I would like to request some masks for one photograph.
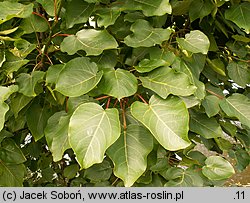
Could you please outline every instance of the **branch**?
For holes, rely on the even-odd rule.
[[[208,89],[206,89],[206,91],[215,96],[219,98],[220,99],[224,99],[224,96],[222,96]]]

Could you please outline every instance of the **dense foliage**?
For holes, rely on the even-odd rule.
[[[0,0],[0,186],[167,186],[208,186],[221,185],[236,172],[244,170],[249,164],[250,126],[250,43],[250,0],[75,0]],[[209,152],[204,154],[204,148]]]

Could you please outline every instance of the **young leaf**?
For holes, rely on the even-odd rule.
[[[195,31],[191,31],[190,33],[185,35],[185,39],[183,38],[177,38],[177,41],[180,47],[185,50],[189,51],[193,53],[200,53],[207,54],[207,53],[209,49],[210,43],[208,37],[202,32],[198,30],[193,30]]]
[[[98,68],[96,64],[94,62],[90,62],[90,59],[86,57],[79,57],[73,59],[67,63],[61,71],[60,72],[58,68],[59,76],[55,79],[56,85],[56,90],[64,95],[72,97],[80,96],[88,92],[94,88],[99,82],[100,81],[103,74],[103,72],[102,71],[98,72]]]
[[[147,77],[142,77],[138,78],[142,81],[143,86],[152,90],[155,92],[164,99],[168,97],[169,94],[177,95],[182,96],[188,96],[194,93],[196,89],[196,87],[190,83],[190,81],[187,75],[183,73],[179,72],[175,72],[172,68],[166,67],[161,67],[149,73]]]
[[[231,20],[233,22],[241,28],[243,28],[246,32],[248,35],[250,32],[250,23],[249,25],[250,19],[250,14],[249,16],[250,8],[250,4],[249,2],[245,2],[243,3],[234,5],[225,12],[225,17],[227,20]]]
[[[78,162],[82,168],[88,168],[96,163],[100,163],[103,161],[105,150],[110,146],[119,138],[120,134],[120,124],[118,110],[116,109],[109,109],[103,110],[102,107],[95,103],[84,103],[77,108],[73,114],[70,120],[69,127],[69,138],[70,144],[76,155]]]
[[[122,134],[118,140],[108,149],[107,153],[114,163],[114,174],[123,180],[126,187],[132,186],[139,177],[145,172],[147,165],[147,155],[152,151],[153,147],[153,141],[152,136],[148,130],[141,126],[133,124],[128,125],[126,130],[124,130]]]
[[[188,125],[189,119],[188,112],[183,101],[176,97],[171,97],[164,100],[154,95],[150,99],[150,100],[148,105],[137,101],[131,105],[131,112],[134,117],[145,125],[150,131],[156,139],[162,146],[168,150],[173,151],[186,148],[191,144],[188,138]]]
[[[171,30],[170,29],[154,28],[151,26],[149,22],[145,20],[139,19],[132,25],[130,29],[133,33],[125,38],[124,41],[125,44],[132,47],[149,47],[157,45],[155,44],[160,44],[164,41],[168,40],[170,36],[171,32]]]
[[[128,97],[135,94],[137,90],[138,83],[136,78],[133,74],[126,70],[120,69],[115,69],[117,70],[112,70],[104,73],[103,77],[98,86],[99,86],[99,90],[104,94],[109,95],[118,99],[119,100],[124,97]]]
[[[62,52],[66,52],[70,55],[72,55],[76,53],[76,52],[80,50],[84,50],[87,54],[88,55],[100,55],[103,51],[104,50],[111,49],[115,49],[119,46],[118,45],[114,37],[111,35],[105,30],[85,29],[84,29],[77,32],[76,35],[69,36],[65,38],[61,44],[61,50]]]
[[[218,112],[219,114],[220,109],[219,105],[220,99],[217,97],[213,95],[209,95],[207,96],[206,96],[204,100],[203,99],[202,104],[205,109],[206,113],[208,116],[209,117],[215,116]]]
[[[221,157],[217,156],[211,156],[207,158],[205,162],[205,166],[202,168],[202,172],[205,176],[211,180],[221,180],[226,179],[230,177],[235,173],[234,169],[230,163]]]
[[[9,110],[9,106],[4,102],[0,102],[0,131],[3,129],[5,121],[5,115],[8,111]]]
[[[220,106],[225,113],[229,116],[238,118],[241,123],[248,126],[250,129],[250,99],[242,94],[234,93],[233,95],[229,97],[224,99],[220,102]]]
[[[53,160],[56,162],[61,160],[63,155],[64,151],[70,148],[69,142],[68,139],[68,130],[70,115],[66,115],[68,114],[63,111],[61,111],[56,113],[48,119],[48,121],[46,127],[44,131],[48,146],[53,156]]]

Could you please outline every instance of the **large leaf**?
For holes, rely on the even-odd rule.
[[[230,177],[235,173],[234,169],[230,163],[226,160],[221,157],[217,156],[211,156],[207,158],[205,162],[205,166],[202,169],[202,173],[208,178],[212,180],[221,180],[226,179]]]
[[[1,160],[6,163],[19,164],[20,164],[26,161],[26,159],[21,150],[12,139],[4,139],[1,144],[0,149],[0,160]]]
[[[103,73],[102,71],[98,72],[98,68],[96,64],[94,62],[90,62],[90,59],[86,57],[78,57],[80,58],[75,58],[70,61],[65,65],[63,69],[58,71],[60,72],[58,78],[54,81],[56,81],[56,90],[64,95],[74,97],[82,95],[88,92],[94,88],[99,82],[101,79]]]
[[[134,33],[128,36],[124,39],[124,43],[132,47],[150,47],[156,45],[156,44],[160,44],[164,41],[168,40],[170,36],[171,32],[171,30],[169,29],[157,28],[153,28],[148,21],[145,20],[139,19],[132,25],[130,29],[130,30]]]
[[[19,92],[25,95],[26,96],[30,97],[34,97],[38,94],[35,92],[35,88],[37,84],[38,83],[42,81],[45,74],[45,72],[39,71],[35,71],[30,74],[25,73],[21,73],[18,77],[16,81],[19,87]]]
[[[56,113],[48,119],[47,125],[44,131],[48,146],[53,156],[53,160],[56,162],[62,159],[63,154],[65,150],[69,149],[70,147],[68,139],[68,130],[70,115],[68,115],[63,111]]]
[[[250,32],[250,23],[249,25],[250,19],[250,14],[249,16],[250,8],[250,2],[245,2],[243,3],[234,5],[225,12],[225,17],[227,20],[231,20],[233,22],[241,28],[243,28],[246,32],[248,35]]]
[[[43,107],[36,103],[33,103],[26,113],[27,124],[31,133],[31,134],[34,138],[36,142],[44,136],[44,130],[46,126],[48,120],[51,114],[50,113],[49,109],[44,106]]]
[[[25,173],[26,170],[24,165],[22,164],[12,164],[6,163],[1,160],[0,161],[0,186],[3,187],[21,187],[23,184],[23,180]]]
[[[99,84],[99,90],[104,94],[106,94],[116,98],[119,100],[124,97],[128,97],[135,94],[136,93],[138,84],[137,79],[133,74],[126,70],[120,69],[115,69],[117,70],[112,70],[104,73],[103,77],[100,83]]]
[[[48,30],[49,28],[48,21],[40,16],[34,14],[29,17],[22,20],[20,27],[21,28],[24,30],[25,34],[27,34],[35,32],[44,32]]]
[[[33,4],[24,5],[24,4],[14,2],[6,1],[2,1],[4,2],[0,2],[0,24],[11,19],[15,17],[20,18],[25,18],[32,14],[33,10]]]
[[[239,85],[243,87],[244,87],[248,84],[250,84],[250,73],[249,64],[242,62],[237,62],[239,63],[233,62],[232,62],[228,64],[227,68],[229,77],[235,82]]]
[[[174,71],[172,68],[166,67],[161,67],[149,73],[147,77],[142,77],[138,78],[142,81],[143,86],[152,90],[155,92],[164,99],[168,97],[169,94],[177,95],[182,96],[188,96],[192,94],[196,91],[196,87],[190,83],[190,81],[187,75],[183,73]]]
[[[220,106],[225,113],[229,116],[238,118],[241,123],[248,126],[250,129],[250,99],[247,97],[241,94],[236,93],[231,96],[222,100],[220,103]]]
[[[202,20],[202,18],[210,14],[214,8],[215,7],[211,0],[195,0],[194,2],[193,0],[190,6],[189,12],[190,20],[193,21],[199,18]]]
[[[183,38],[177,38],[177,41],[181,48],[185,50],[189,51],[193,53],[200,53],[207,54],[207,53],[209,49],[210,43],[208,37],[202,32],[198,30],[193,30],[195,31],[192,31],[188,34],[185,35],[185,39]]]
[[[76,53],[76,52],[80,50],[84,50],[87,54],[88,55],[100,55],[103,51],[104,50],[111,49],[115,49],[119,46],[113,36],[109,34],[106,30],[85,29],[84,29],[77,32],[76,35],[69,36],[65,38],[61,44],[61,51],[66,52],[70,55],[72,55]]]
[[[62,0],[55,0],[57,1],[51,0],[36,0],[37,2],[41,4],[46,11],[50,16],[54,16],[55,15],[55,11],[54,2],[59,2]]]
[[[122,2],[122,7],[128,10],[142,10],[143,14],[147,16],[161,16],[167,13],[170,14],[171,14],[172,10],[169,0],[127,0],[124,2]]]
[[[116,141],[120,135],[120,124],[119,117],[117,109],[109,109],[103,110],[102,107],[95,103],[84,103],[77,108],[73,114],[70,120],[69,127],[69,138],[70,144],[76,155],[78,162],[82,168],[87,168],[91,166],[96,163],[102,163],[106,149]]]
[[[11,110],[14,114],[15,118],[17,118],[19,113],[23,108],[27,106],[32,99],[32,97],[28,97],[22,94],[18,93],[16,94],[15,95],[15,96],[11,98],[11,102],[10,104]]]
[[[196,133],[202,136],[207,139],[221,137],[223,134],[222,130],[220,126],[217,122],[215,118],[208,118],[205,114],[195,113],[191,113],[190,128],[191,131]]]
[[[171,97],[167,99],[163,100],[158,97],[153,95],[150,100],[148,105],[137,101],[132,104],[131,108],[131,112],[134,117],[145,125],[151,132],[157,140],[162,146],[168,150],[174,151],[176,150],[183,149],[189,146],[190,142],[188,138],[188,127],[189,117],[188,112],[183,101],[176,97]]]
[[[153,147],[153,138],[149,131],[147,131],[144,127],[134,124],[130,124],[123,132],[119,139],[108,149],[107,153],[114,163],[114,174],[123,180],[126,187],[132,186],[137,179],[145,172],[147,165],[147,155],[152,151]]]
[[[87,22],[89,18],[92,13],[94,8],[94,4],[90,4],[82,0],[71,0],[66,2],[66,6],[65,7],[66,11],[65,16],[66,23],[66,27],[69,28],[73,27],[76,24],[78,24]]]

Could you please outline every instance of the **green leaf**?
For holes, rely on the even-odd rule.
[[[24,4],[14,2],[4,1],[2,2],[0,2],[0,24],[2,24],[4,22],[16,17],[19,18],[26,18],[32,14],[33,10],[33,4],[24,5]]]
[[[213,95],[209,95],[205,97],[205,98],[202,102],[202,104],[205,109],[205,111],[208,116],[208,117],[212,117],[219,113],[220,109],[219,105],[220,99],[217,97]]]
[[[102,107],[95,103],[84,103],[77,108],[73,114],[70,120],[69,127],[69,138],[70,144],[76,155],[78,162],[82,168],[88,168],[96,163],[102,163],[106,149],[110,146],[119,138],[120,134],[120,124],[119,117],[117,109],[109,109],[103,110]]]
[[[54,5],[54,1],[55,0],[36,0],[36,2],[40,3],[46,11],[50,16],[54,16],[55,14]],[[55,2],[59,2],[62,0],[58,0],[56,1]]]
[[[4,102],[0,102],[0,131],[3,129],[5,121],[5,115],[8,111],[9,110],[9,106]]]
[[[11,98],[11,100],[10,104],[11,110],[14,114],[15,118],[19,117],[18,116],[18,113],[25,107],[27,106],[32,99],[32,97],[28,97],[22,94],[18,93],[16,94],[15,95],[15,96]]]
[[[26,114],[27,124],[32,136],[34,137],[35,141],[37,141],[43,137],[44,135],[44,130],[46,126],[48,120],[51,114],[50,113],[49,109],[44,106],[43,107],[36,103],[33,103],[27,111]]]
[[[42,81],[44,77],[45,73],[46,72],[39,71],[35,71],[30,74],[25,73],[21,73],[16,80],[17,83],[19,87],[19,93],[21,93],[26,96],[31,97],[35,97],[37,95],[35,91],[35,87],[37,84],[38,83]]]
[[[66,52],[70,55],[72,55],[76,53],[76,52],[80,50],[84,50],[87,54],[88,55],[100,55],[103,51],[104,50],[111,49],[115,49],[119,46],[118,45],[114,37],[111,35],[105,30],[85,29],[84,29],[77,32],[76,35],[69,36],[65,38],[61,44],[61,50],[62,52]]]
[[[126,0],[125,2],[121,2],[123,3],[122,7],[127,10],[142,10],[143,14],[146,16],[161,16],[167,14],[165,13],[171,14],[172,10],[169,0]]]
[[[207,53],[209,49],[210,43],[208,37],[202,32],[198,30],[193,30],[195,31],[192,31],[188,34],[185,35],[185,39],[183,38],[177,38],[177,41],[180,47],[185,50],[189,51],[193,53],[198,53],[207,54]]]
[[[250,72],[249,65],[247,63],[241,62],[235,63],[237,62],[232,62],[228,64],[227,68],[229,77],[235,82],[239,85],[243,87],[246,87],[247,84],[250,84]]]
[[[169,94],[177,95],[182,96],[188,96],[194,93],[196,89],[196,87],[190,83],[190,81],[187,75],[183,73],[174,71],[172,68],[166,67],[161,67],[149,73],[147,77],[139,77],[139,78],[142,82],[143,86],[152,90],[155,92],[164,99],[168,97]]]
[[[0,186],[3,187],[21,187],[23,184],[23,180],[26,170],[24,165],[22,164],[16,165],[18,164],[12,164],[6,163],[1,160],[0,161]]]
[[[166,66],[169,65],[165,60],[161,59],[144,59],[137,65],[139,66],[135,66],[135,69],[140,73],[150,72],[151,71],[157,68],[162,66]]]
[[[26,161],[26,159],[21,150],[12,139],[4,139],[1,144],[0,149],[0,160],[1,160],[6,163],[19,164],[20,164]]]
[[[9,52],[6,52],[6,61],[3,63],[2,68],[6,73],[8,75],[9,75],[14,72],[19,70],[22,66],[26,65],[29,61],[28,59],[24,59],[20,57],[16,56]]]
[[[117,62],[117,52],[114,50],[108,50],[104,51],[101,55],[98,56],[95,56],[91,57],[91,61],[95,62],[98,66],[99,69],[105,71],[113,69],[116,66]]]
[[[1,68],[3,64],[6,60],[5,51],[4,49],[0,49],[0,66]]]
[[[54,115],[49,118],[44,132],[48,146],[53,156],[53,161],[56,162],[61,160],[65,150],[69,149],[70,147],[68,139],[68,129],[70,117],[70,115],[66,115],[68,114],[63,111],[61,111],[54,114]]]
[[[79,165],[77,164],[72,164],[74,165],[70,165],[66,167],[65,168],[63,171],[63,175],[68,179],[73,179],[77,174],[79,170]]]
[[[153,95],[150,99],[149,104],[145,104],[137,101],[132,104],[131,108],[131,112],[134,117],[145,125],[150,131],[154,136],[159,143],[166,149],[172,151],[183,149],[189,146],[190,142],[188,138],[188,125],[189,119],[188,112],[183,101],[176,97],[171,97],[167,99],[163,100],[158,97]]]
[[[5,86],[0,86],[0,103],[1,103],[8,99],[11,94],[13,94],[13,93],[18,91],[18,86],[16,85],[10,85],[12,86],[4,87]]]
[[[163,186],[166,187],[202,187],[203,185],[203,180],[197,172],[191,169],[183,170],[185,169],[177,168],[171,168],[166,172],[170,180]]]
[[[190,130],[202,136],[207,139],[219,137],[221,137],[224,135],[220,126],[217,122],[215,118],[208,118],[205,114],[195,113],[191,113],[190,116],[191,116],[190,123]]]
[[[206,16],[210,14],[215,7],[211,0],[195,0],[194,2],[193,0],[189,8],[189,14],[191,22],[199,18],[200,18],[200,21]]]
[[[219,59],[215,59],[211,60],[208,58],[205,60],[207,61],[209,66],[217,73],[223,76],[226,76],[224,63]]]
[[[72,28],[75,24],[86,23],[88,20],[94,9],[94,4],[90,4],[82,0],[69,0],[71,1],[67,1],[66,4],[65,9],[66,9],[65,13],[66,27],[68,28]]]
[[[51,65],[48,69],[46,73],[46,82],[47,86],[49,84],[56,84],[60,75],[60,74],[65,67],[66,64],[54,64],[56,65]]]
[[[23,19],[20,25],[20,27],[23,31],[24,29],[24,33],[27,34],[35,32],[44,32],[48,30],[49,28],[48,21],[42,17],[34,14],[29,17],[24,19]]]
[[[128,97],[135,94],[137,92],[137,88],[138,84],[137,79],[133,74],[126,70],[120,69],[118,67],[118,69],[105,72],[101,81],[98,86],[99,86],[99,90],[104,94],[117,98],[119,100],[125,97]]]
[[[36,45],[34,44],[32,44],[27,41],[23,39],[19,39],[14,42],[14,44],[15,48],[11,50],[10,50],[14,55],[23,59],[25,59],[25,57],[31,53],[36,47]]]
[[[129,187],[133,185],[138,178],[144,173],[147,167],[147,158],[148,154],[152,151],[153,147],[153,139],[151,133],[143,127],[135,124],[130,124],[123,132],[119,139],[108,149],[107,153],[114,163],[114,174],[118,177],[124,181],[125,187]]]
[[[109,25],[113,25],[118,17],[119,17],[121,13],[120,9],[109,7],[111,8],[102,8],[96,11],[96,15],[98,15],[97,22],[98,26],[100,27],[104,26],[106,29]]]
[[[226,179],[230,177],[235,173],[234,169],[228,161],[221,157],[217,156],[211,156],[207,158],[205,162],[205,166],[202,168],[202,172],[205,176],[211,180],[221,180]]]
[[[249,25],[250,19],[249,13],[250,11],[250,2],[243,2],[245,3],[237,4],[233,5],[232,7],[227,10],[226,10],[225,14],[225,18],[233,22],[238,26],[241,28],[243,28],[246,32],[248,35],[250,32],[250,23]]]
[[[104,160],[102,163],[98,164],[96,164],[85,170],[84,175],[84,177],[90,179],[92,183],[93,182],[99,182],[104,181],[109,179],[112,173],[112,169],[110,163],[108,161]]]
[[[11,29],[0,31],[0,35],[8,35],[15,32],[18,28],[19,27],[16,27]]]
[[[229,116],[238,118],[241,123],[249,127],[250,129],[250,99],[242,94],[234,93],[233,95],[229,97],[224,99],[220,102],[220,106],[225,113]]]
[[[75,97],[69,97],[68,100],[68,112],[71,113],[71,112],[73,113],[76,108],[80,105],[84,103],[91,102],[95,102],[97,103],[98,101],[92,98],[87,95],[81,95],[83,96]]]
[[[56,69],[56,75],[59,73],[59,74],[60,75],[55,77],[58,79],[51,79],[50,77],[49,81],[53,81],[52,80],[56,81],[56,86],[55,90],[56,90],[64,95],[68,96],[73,97],[79,96],[89,92],[91,90],[98,84],[101,79],[103,72],[102,71],[98,72],[98,68],[96,64],[94,62],[90,62],[90,59],[86,57],[78,57],[80,58],[75,58],[71,60],[66,64],[62,70],[61,69],[61,65],[58,70],[58,72]],[[52,75],[55,73],[53,70]],[[55,68],[53,69],[57,68],[59,67],[53,67]]]
[[[157,45],[155,44],[160,44],[164,41],[168,40],[172,31],[170,29],[154,28],[151,26],[149,22],[145,20],[139,19],[132,25],[130,29],[133,33],[125,38],[124,41],[125,44],[132,47],[149,47]]]

